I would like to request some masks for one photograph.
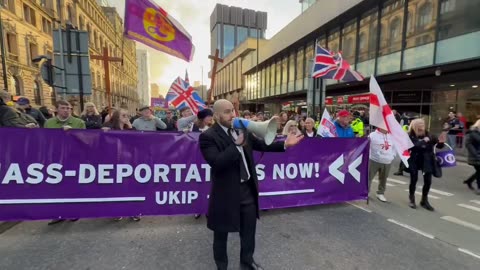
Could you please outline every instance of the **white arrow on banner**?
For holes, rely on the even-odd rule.
[[[357,169],[358,167],[362,162],[363,158],[363,154],[362,154],[352,163],[348,166],[348,170],[349,172],[358,183],[360,183],[360,173]]]
[[[344,156],[343,154],[333,162],[329,167],[329,171],[330,175],[334,176],[337,180],[343,184],[344,184],[344,180],[345,176],[339,169],[344,163]]]
[[[344,184],[345,176],[346,175],[339,170],[344,164],[344,156],[343,154],[337,158],[329,167],[329,173],[334,177],[341,183]],[[351,163],[348,167],[348,171],[357,182],[360,183],[361,179],[361,174],[357,167],[362,164],[363,160],[363,154],[362,154]]]

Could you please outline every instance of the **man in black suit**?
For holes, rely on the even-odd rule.
[[[215,122],[213,127],[202,133],[199,140],[200,148],[204,158],[211,167],[212,185],[209,200],[207,227],[214,232],[213,254],[218,269],[227,269],[228,264],[227,249],[228,232],[240,232],[241,242],[241,252],[240,257],[242,269],[264,269],[253,260],[255,242],[256,220],[259,216],[258,189],[258,181],[253,158],[253,150],[268,152],[283,152],[287,148],[297,144],[304,136],[289,135],[284,142],[273,143],[269,146],[251,134],[238,133],[231,128],[235,116],[233,104],[227,100],[217,100],[213,106]]]

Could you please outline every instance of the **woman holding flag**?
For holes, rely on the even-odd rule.
[[[425,123],[423,119],[416,119],[411,122],[410,127],[409,135],[414,147],[410,149],[410,157],[408,161],[410,172],[409,201],[410,200],[409,206],[413,209],[416,209],[415,196],[416,184],[418,180],[418,171],[422,171],[424,180],[424,184],[422,192],[422,198],[420,204],[422,207],[430,211],[434,211],[434,208],[429,204],[428,197],[432,181],[432,176],[436,160],[434,150],[437,144],[439,148],[442,148],[445,141],[445,136],[440,136],[439,140],[434,136],[429,134],[425,127]]]

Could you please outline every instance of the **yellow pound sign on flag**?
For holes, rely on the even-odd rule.
[[[153,38],[159,41],[163,42],[167,42],[171,41],[175,39],[175,29],[169,20],[164,15],[152,8],[146,8],[144,15],[144,27],[146,32]]]

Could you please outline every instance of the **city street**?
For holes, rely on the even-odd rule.
[[[431,202],[437,211],[431,213],[419,207],[416,211],[409,208],[407,199],[408,177],[390,177],[386,195],[390,203],[382,203],[375,198],[376,182],[373,186],[369,205],[364,202],[280,210],[264,212],[258,224],[256,258],[266,269],[430,269],[480,269],[480,198],[469,190],[460,182],[473,171],[468,165],[460,164],[455,168],[444,169],[444,179],[434,179]],[[145,217],[139,223],[125,219],[119,222],[107,219],[91,220],[81,220],[75,223],[69,222],[48,227],[46,222],[23,222],[0,234],[0,265],[2,270],[19,269],[206,269],[215,269],[211,249],[212,233],[205,227],[205,216],[196,221],[192,216],[177,217]],[[239,269],[239,236],[231,234],[229,241],[230,269]]]

